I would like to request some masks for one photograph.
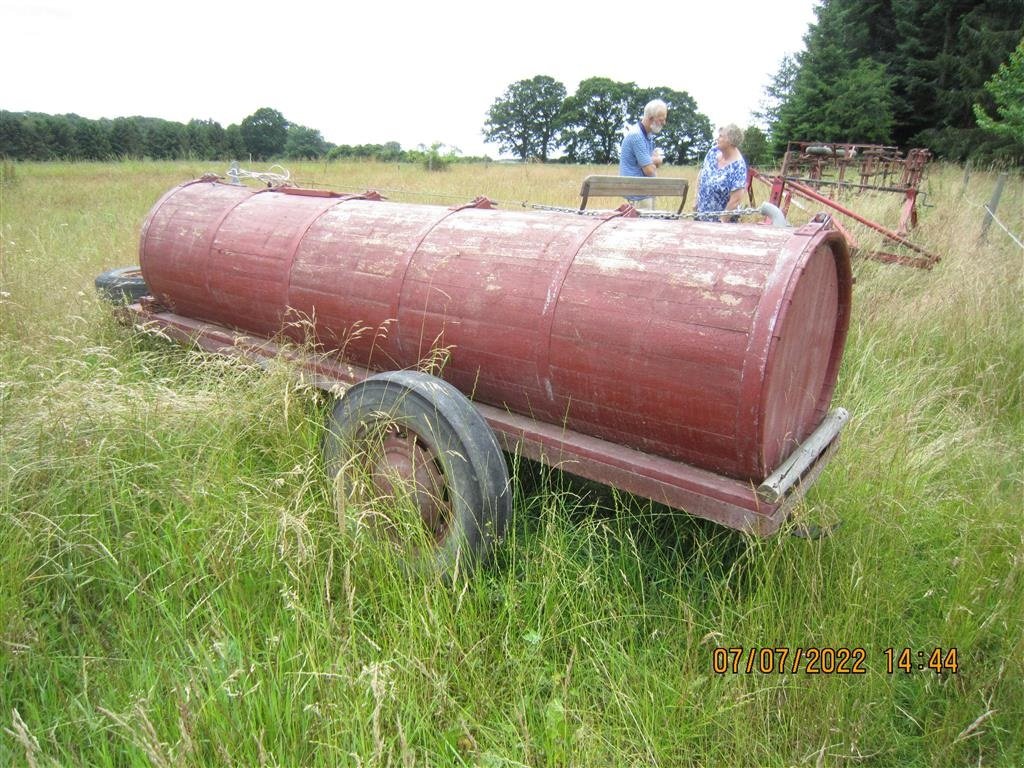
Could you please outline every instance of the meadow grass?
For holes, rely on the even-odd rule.
[[[943,257],[931,272],[857,259],[852,328],[835,399],[853,413],[839,453],[797,511],[799,522],[842,523],[828,539],[755,538],[517,459],[513,523],[493,562],[454,585],[402,567],[391,550],[358,525],[339,525],[317,452],[328,397],[298,385],[282,363],[265,371],[138,334],[118,325],[91,289],[96,273],[135,262],[140,221],[163,191],[212,169],[203,163],[13,164],[0,191],[0,765],[705,766],[1012,766],[1024,764],[1024,458],[1023,253],[995,227],[983,243],[977,237],[995,174],[934,167],[915,240]],[[407,165],[309,163],[291,168],[294,179],[343,191],[378,188],[391,199],[448,204],[484,194],[503,204],[576,205],[582,176],[615,169],[528,165],[457,166],[438,174]],[[712,673],[715,647],[863,647],[864,675]],[[886,672],[884,648],[925,650],[958,648],[959,673]],[[997,213],[1018,237],[1024,230],[1024,181],[1012,174]],[[894,225],[898,203],[865,195],[847,202]],[[858,227],[856,234],[868,248],[876,236]],[[695,183],[696,169],[670,169]]]

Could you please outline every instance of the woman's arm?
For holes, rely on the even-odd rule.
[[[726,205],[725,210],[730,211],[740,207],[743,199],[745,188],[738,188],[733,190],[730,194]],[[737,221],[739,217],[729,216],[723,216],[720,221],[727,222]]]

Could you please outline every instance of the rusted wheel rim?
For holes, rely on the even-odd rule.
[[[442,542],[449,533],[452,510],[445,493],[445,479],[439,463],[430,448],[417,434],[398,425],[390,425],[382,434],[379,448],[371,462],[371,477],[375,491],[383,497],[395,498],[400,495],[408,495],[415,505],[425,528],[438,543]]]

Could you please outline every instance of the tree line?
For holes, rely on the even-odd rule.
[[[524,161],[535,160],[546,162],[557,154],[564,162],[605,164],[617,162],[623,127],[638,119],[646,103],[655,98],[664,100],[669,110],[669,120],[657,140],[669,162],[681,164],[696,161],[712,144],[712,127],[709,118],[698,111],[695,100],[688,93],[667,87],[640,87],[632,82],[620,82],[604,77],[594,77],[581,81],[573,95],[568,95],[565,85],[545,74],[511,83],[489,108],[483,130],[485,141],[499,145],[501,151],[511,154]]]
[[[764,164],[781,155],[789,141],[825,141],[926,147],[945,160],[1024,163],[1024,4],[1018,0],[820,0],[802,52],[785,58],[766,89],[763,104],[752,114],[759,124],[747,128],[743,151],[749,161]],[[191,120],[186,124],[142,116],[92,120],[77,116],[0,111],[0,157],[29,160],[96,160],[127,158],[233,160],[352,158],[422,162],[432,169],[460,159],[458,151],[437,144],[409,151],[394,143],[337,146],[325,141],[318,130],[288,122],[279,111],[264,107],[226,129],[213,120]],[[679,165],[699,161],[713,140],[711,123],[686,91],[593,77],[581,81],[573,94],[551,76],[540,75],[510,84],[488,109],[483,128],[484,139],[519,159],[604,164],[616,163],[624,129],[640,118],[644,103],[659,97],[669,106],[669,119],[658,141],[668,161]]]
[[[389,162],[416,162],[435,168],[459,160],[456,151],[439,144],[407,151],[394,141],[381,144],[337,145],[325,141],[319,131],[289,121],[277,110],[264,106],[242,120],[225,128],[215,121],[194,119],[183,123],[148,117],[126,117],[92,120],[74,114],[54,115],[40,113],[0,111],[0,157],[16,160],[85,160],[138,159],[171,160],[186,159],[227,161],[248,158],[263,161],[275,159],[371,159]]]

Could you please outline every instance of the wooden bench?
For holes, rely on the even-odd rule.
[[[679,196],[681,200],[677,213],[681,213],[685,205],[688,191],[688,181],[680,178],[658,177],[640,177],[597,175],[592,175],[584,178],[580,192],[582,199],[580,210],[585,210],[590,197],[663,196]]]

